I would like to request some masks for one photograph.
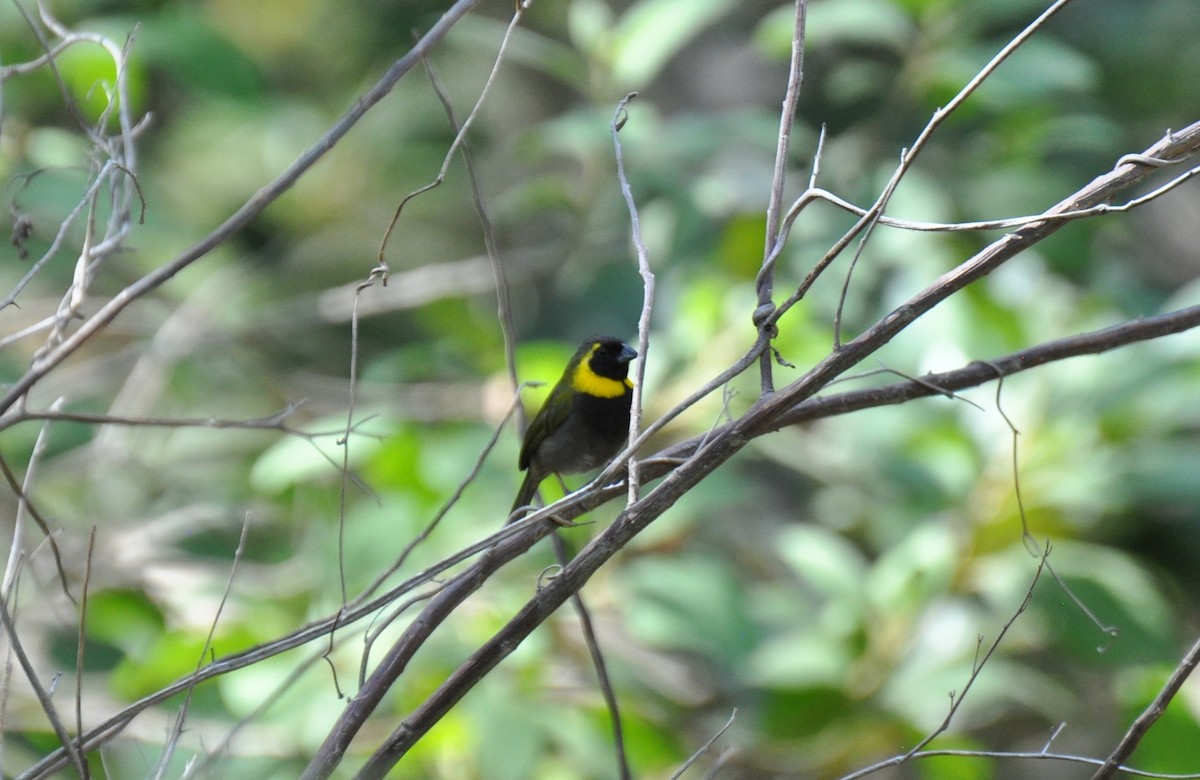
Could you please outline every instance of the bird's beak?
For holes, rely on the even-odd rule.
[[[626,343],[617,357],[617,362],[623,364],[628,363],[638,357],[638,352],[629,346]]]

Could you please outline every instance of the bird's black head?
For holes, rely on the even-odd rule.
[[[585,341],[580,350],[587,357],[588,365],[592,372],[601,377],[617,380],[623,380],[628,377],[629,362],[639,355],[636,351],[619,339],[611,337],[598,337]]]

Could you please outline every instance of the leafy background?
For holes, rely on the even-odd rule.
[[[988,386],[957,400],[928,400],[791,429],[764,438],[694,491],[583,591],[600,627],[638,776],[666,777],[737,710],[724,777],[834,777],[906,749],[939,724],[979,655],[1021,603],[1037,563],[1024,548],[1012,468],[1012,438]],[[340,607],[338,430],[347,417],[352,288],[368,274],[398,200],[434,176],[454,135],[425,77],[413,72],[352,134],[245,231],[130,310],[35,391],[31,406],[143,417],[256,418],[305,400],[291,423],[318,438],[259,431],[51,424],[32,495],[77,563],[95,527],[86,646],[85,719],[92,722],[196,668],[247,516],[249,542],[215,635],[217,657],[275,638]],[[659,286],[646,384],[651,420],[734,359],[753,339],[754,287],[791,32],[792,7],[771,2],[539,0],[526,16],[470,140],[513,290],[521,377],[552,382],[577,339],[599,331],[632,337],[641,296],[607,130],[617,99],[639,90],[622,142]],[[1031,532],[1052,544],[1055,570],[1114,636],[1107,635],[1048,578],[985,668],[942,747],[1038,752],[1061,723],[1053,750],[1103,757],[1168,675],[1197,626],[1200,499],[1200,340],[1192,333],[1006,379],[1000,403],[1019,429],[1020,485]],[[133,30],[132,101],[153,117],[139,148],[145,220],[98,280],[94,295],[107,296],[198,239],[306,148],[447,4],[435,2],[82,2],[51,4],[65,24],[122,39]],[[492,282],[464,168],[456,161],[442,186],[407,205],[387,252],[393,281],[364,295],[352,467],[357,477],[345,511],[346,588],[354,595],[389,565],[464,478],[510,399]],[[941,131],[893,199],[894,215],[953,222],[1038,212],[1170,129],[1195,120],[1200,100],[1200,19],[1191,0],[1078,1],[998,72]],[[819,183],[851,201],[869,204],[928,117],[1044,7],[1040,0],[813,0],[791,189],[808,176],[820,126],[828,128]],[[1135,213],[1074,224],[936,310],[880,353],[887,367],[917,375],[1196,301],[1199,190],[1193,184]],[[525,643],[399,764],[395,777],[613,778],[610,727],[574,616],[564,613]],[[214,778],[296,777],[342,707],[330,669],[299,650],[199,686],[172,772],[267,702],[206,771]],[[0,158],[7,198],[34,221],[28,253],[38,257],[81,191],[89,150],[46,69],[5,83]],[[554,556],[542,547],[506,570],[432,639],[375,720],[383,734],[523,603]],[[878,230],[855,271],[842,327],[851,334],[996,236]],[[64,672],[55,701],[73,697],[77,613],[59,597],[45,550],[23,540],[32,557],[13,604],[45,678]],[[494,530],[516,484],[517,435],[509,429],[464,497],[398,576],[413,572]],[[512,4],[491,2],[457,26],[432,60],[462,118],[490,68]],[[1200,772],[1200,691],[1192,683],[1132,758],[1137,767],[1164,772]],[[844,266],[837,266],[783,322],[778,348],[800,371],[827,352]],[[121,738],[90,757],[95,776],[142,777],[152,768],[180,701],[142,715]],[[14,774],[58,743],[17,675],[8,677],[3,771]],[[998,759],[935,759],[893,776],[933,778],[1075,777],[1081,768]],[[851,219],[825,206],[797,224],[777,286],[793,286]],[[113,65],[97,51],[78,46],[57,59],[64,83],[85,118],[97,117]],[[66,257],[51,264],[1,317],[7,335],[53,312],[73,270]],[[756,397],[750,375],[669,426],[659,444],[701,432]],[[0,7],[3,64],[33,59],[40,48],[13,5]],[[0,455],[25,469],[40,428],[28,423],[2,431]],[[342,690],[354,690],[362,644],[351,629],[331,654]],[[21,375],[40,343],[24,338],[0,352],[0,382]],[[0,251],[0,287],[9,290],[28,269],[14,245]]]

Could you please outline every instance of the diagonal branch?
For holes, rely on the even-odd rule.
[[[329,777],[339,764],[350,743],[387,692],[407,667],[408,662],[431,634],[468,596],[476,591],[503,565],[527,551],[534,543],[550,532],[552,525],[547,522],[524,527],[524,532],[510,537],[491,549],[475,564],[457,576],[433,597],[417,619],[393,646],[348,705],[305,770],[301,780],[321,780]]]
[[[1167,706],[1200,662],[1200,639],[1198,639],[1172,673],[1160,692],[1146,709],[1133,722],[1120,742],[1105,761],[1092,776],[1090,780],[1105,780],[1121,769],[1122,763],[1131,755],[1147,732],[1158,720],[1166,710]]]

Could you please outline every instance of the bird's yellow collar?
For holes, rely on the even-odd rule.
[[[606,398],[615,398],[623,395],[634,386],[630,379],[618,380],[600,376],[590,368],[587,356],[579,364],[572,375],[572,387],[578,392],[594,396]]]

